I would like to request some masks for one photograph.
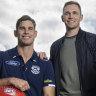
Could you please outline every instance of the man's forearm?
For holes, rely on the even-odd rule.
[[[0,86],[9,85],[11,85],[10,80],[12,78],[3,78],[1,79],[0,80]]]
[[[44,96],[55,96],[55,87],[49,86],[47,86],[43,88]]]
[[[29,89],[30,89],[30,87],[27,81],[19,78],[11,77],[10,78],[6,78],[0,79],[0,86],[8,85],[12,85],[17,88],[21,90],[21,91],[25,91]]]

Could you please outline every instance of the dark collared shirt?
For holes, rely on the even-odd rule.
[[[26,63],[25,65],[24,62],[24,61],[22,57],[18,54],[17,47],[14,48],[9,50],[2,53],[1,52],[0,59],[0,76],[1,78],[14,77],[23,79],[27,81],[28,81],[29,85],[30,85],[30,89],[26,91],[25,90],[26,96],[41,96],[42,94],[42,90],[44,86],[55,86],[54,79],[54,74],[51,62],[48,60],[43,59],[41,60],[37,55],[35,51],[34,52],[32,56]]]

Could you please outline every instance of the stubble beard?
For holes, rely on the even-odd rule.
[[[79,24],[78,24],[75,26],[71,27],[66,25],[67,32],[69,30],[73,30],[79,27]]]
[[[24,47],[31,46],[33,44],[34,40],[31,42],[27,43],[19,40],[18,45],[22,47],[23,47],[26,46]]]

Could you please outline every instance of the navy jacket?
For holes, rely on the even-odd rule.
[[[86,32],[80,29],[76,38],[75,44],[76,50],[77,61],[79,73],[80,83],[81,88],[81,92],[82,96],[96,96],[96,69],[93,67],[96,66],[96,35],[91,33]],[[56,84],[56,96],[58,96],[58,94],[60,90],[60,78],[61,74],[60,61],[60,50],[62,47],[64,40],[65,36],[63,36],[63,37],[54,42],[51,47],[50,54],[50,60],[52,61],[55,72]]]

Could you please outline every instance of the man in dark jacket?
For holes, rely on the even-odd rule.
[[[54,42],[51,47],[50,56],[50,60],[52,61],[55,73],[56,83],[56,96],[96,96],[96,73],[94,67],[94,66],[96,62],[96,55],[95,57],[96,51],[96,35],[83,31],[80,27],[80,22],[83,18],[80,5],[79,6],[78,2],[72,1],[68,1],[70,2],[66,2],[63,9],[62,20],[65,24],[66,28],[66,35]]]

